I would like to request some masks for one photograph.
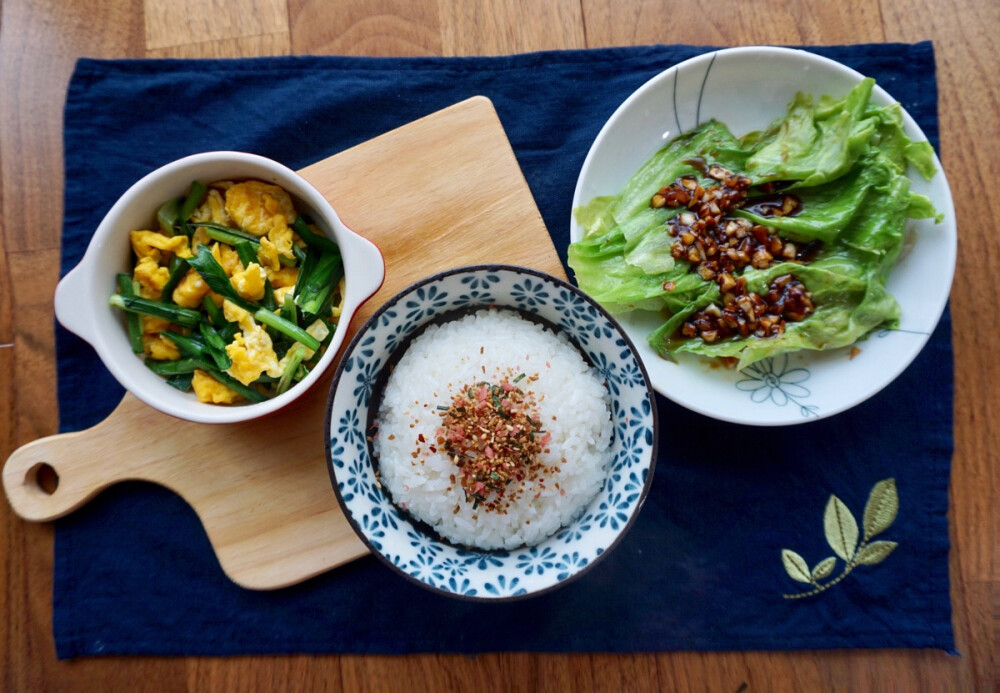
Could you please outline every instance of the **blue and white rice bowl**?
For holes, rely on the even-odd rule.
[[[522,598],[555,589],[589,570],[621,540],[637,516],[652,481],[657,442],[655,398],[646,372],[629,338],[602,308],[571,284],[535,270],[505,265],[485,265],[449,270],[420,281],[389,300],[361,328],[346,351],[335,374],[329,401],[326,433],[328,469],[342,509],[357,534],[377,557],[403,576],[435,592],[473,600],[491,601]],[[574,520],[538,544],[503,550],[471,548],[443,539],[427,525],[396,507],[381,484],[372,445],[373,425],[385,381],[414,338],[431,326],[484,309],[509,309],[568,338],[602,378],[607,391],[613,431],[609,451],[609,468],[599,492]]]

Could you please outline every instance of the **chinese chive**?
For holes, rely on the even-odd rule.
[[[189,267],[185,259],[174,256],[170,263],[170,273],[167,281],[162,289],[161,300],[166,303],[171,303],[173,291],[186,274]]]
[[[180,207],[178,217],[180,222],[187,222],[190,217],[202,200],[207,190],[206,186],[199,181],[196,180],[191,183],[189,190]]]
[[[202,317],[199,311],[184,308],[174,305],[133,296],[129,297],[116,294],[110,298],[109,305],[131,312],[161,318],[182,326],[195,327]]]
[[[142,337],[141,316],[132,312],[126,312],[125,316],[130,345],[134,353],[139,354],[144,352]],[[132,279],[128,274],[122,273],[117,275],[117,280],[120,292],[123,296],[134,297],[135,295]]]
[[[319,340],[297,325],[288,321],[265,308],[259,308],[253,315],[256,320],[301,343],[311,350],[318,350],[321,344]]]
[[[256,249],[251,242],[244,240],[237,240],[234,246],[245,269],[247,267],[252,263],[258,263],[258,259]]]
[[[293,229],[307,244],[315,247],[325,252],[337,254],[339,257],[340,253],[339,246],[333,241],[327,237],[316,233],[311,230],[303,217],[299,216],[293,224]]]
[[[217,328],[223,328],[229,323],[225,318],[222,310],[209,295],[205,295],[202,300],[202,306],[213,324]]]
[[[241,382],[223,372],[213,369],[206,369],[205,372],[212,377],[246,399],[252,402],[260,402],[264,401],[268,398],[252,388],[242,384]]]
[[[275,393],[279,395],[285,392],[289,388],[298,369],[305,355],[306,348],[300,344],[294,344],[286,355],[287,360],[285,367],[276,387]]]

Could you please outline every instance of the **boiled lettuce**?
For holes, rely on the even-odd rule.
[[[725,125],[711,120],[669,142],[633,175],[618,195],[599,197],[573,211],[585,237],[569,246],[568,259],[580,287],[613,313],[641,310],[661,312],[664,322],[649,337],[650,344],[666,359],[680,353],[737,358],[739,369],[766,357],[801,349],[827,349],[851,345],[876,328],[898,326],[900,308],[884,286],[902,248],[907,218],[942,218],[928,198],[912,192],[906,173],[909,165],[927,179],[935,174],[933,151],[928,142],[914,142],[905,135],[900,105],[878,107],[869,102],[874,81],[866,78],[841,99],[798,94],[789,105],[787,114],[763,130],[735,138]],[[765,270],[744,269],[749,290],[765,294],[770,281],[783,274],[794,274],[811,291],[816,309],[806,320],[788,325],[778,337],[733,339],[712,343],[677,337],[678,327],[692,314],[722,299],[716,282],[703,280],[686,261],[674,262],[666,224],[679,209],[651,209],[649,199],[661,188],[681,176],[694,175],[705,185],[716,183],[701,174],[698,160],[720,165],[751,180],[753,186],[780,180],[804,204],[799,215],[762,218],[743,208],[736,214],[773,229],[782,237],[796,243],[821,242],[820,249],[808,264],[782,262]]]

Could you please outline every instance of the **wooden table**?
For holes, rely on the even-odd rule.
[[[21,444],[57,431],[52,295],[58,276],[62,199],[62,105],[74,60],[81,56],[108,58],[234,57],[291,54],[406,56],[490,55],[540,50],[662,43],[714,45],[819,44],[935,40],[940,94],[941,156],[955,195],[961,240],[952,300],[956,378],[956,447],[951,486],[952,596],[958,658],[936,651],[857,651],[603,655],[490,654],[473,658],[438,655],[387,657],[94,658],[75,662],[56,661],[51,622],[53,527],[23,522],[0,502],[0,690],[224,689],[507,690],[853,690],[894,686],[899,690],[996,690],[1000,683],[1000,451],[996,413],[1000,410],[1000,361],[996,360],[1000,299],[995,268],[1000,267],[1000,225],[992,211],[1000,208],[1000,56],[993,44],[1000,22],[1000,4],[993,0],[961,0],[944,4],[927,0],[811,0],[807,2],[622,0],[483,1],[447,0],[215,0],[5,0],[0,23],[0,143],[2,227],[0,238],[0,460]]]

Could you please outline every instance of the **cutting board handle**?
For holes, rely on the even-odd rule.
[[[31,442],[15,450],[8,458],[3,469],[3,486],[11,506],[18,515],[27,520],[36,521],[52,520],[72,512],[108,486],[122,479],[121,470],[116,470],[113,463],[115,445],[100,424],[93,428],[78,432],[54,435]],[[89,459],[90,463],[80,463]]]

